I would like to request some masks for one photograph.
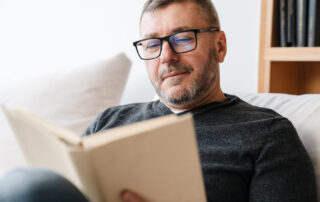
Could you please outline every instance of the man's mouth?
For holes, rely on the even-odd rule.
[[[165,73],[162,77],[163,80],[169,78],[182,75],[190,73],[188,71],[184,70],[175,70],[168,73]]]

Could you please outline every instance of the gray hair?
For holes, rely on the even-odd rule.
[[[162,8],[164,8],[173,3],[189,2],[193,2],[197,4],[201,9],[201,12],[205,15],[203,15],[206,20],[209,24],[211,26],[215,26],[219,28],[220,28],[220,22],[217,11],[216,10],[211,0],[147,0],[144,6],[141,14],[140,21],[141,21],[143,14],[147,12],[152,12]]]

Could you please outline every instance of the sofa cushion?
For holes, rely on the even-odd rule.
[[[130,60],[123,54],[118,54],[110,59],[94,64],[62,72],[58,72],[44,75],[40,78],[28,79],[21,81],[3,89],[0,88],[0,104],[12,107],[23,107],[48,120],[55,124],[69,129],[80,135],[89,125],[95,118],[99,112],[113,105],[118,105],[125,87],[131,64]],[[23,164],[22,158],[14,137],[5,119],[2,110],[0,113],[0,174],[10,168]]]

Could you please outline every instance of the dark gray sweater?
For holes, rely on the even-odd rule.
[[[223,202],[316,202],[315,176],[311,162],[293,126],[289,121],[272,110],[253,106],[232,95],[227,95],[226,101],[211,103],[180,114],[191,112],[193,114],[200,156],[208,201]],[[100,114],[97,119],[86,131],[83,135],[88,135],[103,130],[144,120],[173,113],[159,101],[147,103],[133,104],[109,108]]]

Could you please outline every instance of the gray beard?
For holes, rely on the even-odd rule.
[[[154,86],[157,93],[160,98],[166,103],[171,106],[184,106],[192,104],[198,100],[201,96],[207,92],[216,80],[216,74],[217,64],[212,62],[217,62],[217,57],[215,49],[211,49],[209,53],[208,61],[204,66],[198,76],[191,84],[189,88],[185,89],[180,95],[176,96],[171,96],[164,93],[161,89]],[[191,68],[188,66],[177,65],[175,66],[171,65],[166,72],[160,73],[159,76],[160,78],[162,74],[175,70],[185,70],[187,71]],[[173,84],[181,82],[177,80],[172,83]]]

